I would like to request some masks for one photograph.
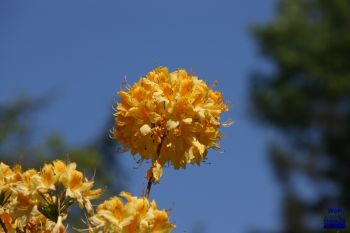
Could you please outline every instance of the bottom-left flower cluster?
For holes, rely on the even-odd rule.
[[[76,163],[67,163],[57,160],[49,164],[45,164],[40,171],[33,169],[23,171],[19,164],[12,168],[3,163],[0,163],[0,216],[1,232],[47,232],[60,233],[66,231],[63,222],[67,217],[69,207],[76,203],[79,207],[85,209],[88,213],[94,212],[90,201],[99,197],[102,191],[101,189],[92,189],[94,181],[86,178],[83,173],[76,169]]]
[[[84,174],[76,169],[76,163],[67,163],[56,159],[53,163],[45,164],[41,170],[30,169],[23,171],[20,165],[17,165],[12,168],[0,161],[0,232],[9,233],[63,233],[67,231],[64,222],[68,218],[69,208],[76,203],[86,213],[87,221],[86,220],[87,228],[83,231],[94,232],[106,232],[110,233],[129,232],[152,232],[167,233],[172,231],[176,227],[169,220],[167,211],[163,210],[158,210],[154,201],[150,204],[145,197],[138,198],[134,197],[127,193],[123,192],[120,195],[126,199],[125,205],[118,197],[114,197],[98,206],[96,213],[90,201],[97,198],[102,194],[102,189],[93,189],[94,179],[89,180]]]

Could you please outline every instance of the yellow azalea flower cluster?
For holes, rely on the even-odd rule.
[[[117,110],[115,114],[115,122],[114,135],[115,139],[122,143],[124,147],[131,150],[132,155],[139,154],[142,160],[151,160],[154,168],[158,169],[158,173],[161,173],[156,165],[159,164],[162,166],[167,163],[171,163],[175,169],[185,168],[187,163],[198,164],[205,159],[208,149],[212,147],[220,147],[216,142],[222,137],[219,130],[220,124],[220,114],[228,110],[228,106],[223,102],[222,93],[218,91],[214,91],[203,81],[181,69],[170,73],[166,67],[159,67],[144,76],[135,84],[127,90],[118,92],[122,102],[117,103]],[[156,182],[157,178],[153,177]]]
[[[9,232],[33,232],[50,233],[48,232],[59,233],[66,232],[63,222],[66,219],[69,207],[75,203],[78,203],[79,207],[84,209],[92,214],[93,210],[90,200],[98,198],[101,193],[101,189],[92,189],[94,181],[86,179],[82,172],[76,170],[76,163],[67,163],[57,160],[50,164],[45,164],[41,170],[30,169],[25,171],[18,165],[12,168],[1,162],[0,165],[0,221],[1,225],[0,232],[4,232],[4,228]]]
[[[169,222],[168,213],[164,210],[158,210],[154,199],[151,203],[146,197],[138,198],[130,195],[129,193],[121,192],[120,196],[126,199],[126,203],[123,202],[121,198],[117,197],[112,198],[99,205],[97,209],[97,213],[90,219],[91,223],[89,230],[90,233],[96,233],[100,232],[109,233],[151,233],[149,232],[158,233],[169,233],[176,227]]]
[[[176,227],[169,222],[168,213],[164,210],[158,210],[155,201],[149,202],[146,197],[139,198],[132,196],[129,193],[123,192],[119,195],[128,201],[124,204],[122,200],[118,197],[114,197],[99,205],[96,212],[91,204],[91,200],[98,198],[102,193],[102,189],[93,189],[94,181],[86,178],[82,172],[76,170],[76,163],[66,163],[60,160],[56,160],[51,163],[45,164],[41,170],[30,169],[25,171],[18,165],[12,168],[0,161],[0,233],[63,233],[67,232],[64,222],[68,217],[69,208],[74,204],[76,204],[85,211],[87,220],[87,227],[84,231],[104,233],[169,233]]]

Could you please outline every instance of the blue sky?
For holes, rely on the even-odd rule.
[[[211,164],[188,168],[184,172],[166,169],[161,184],[153,187],[151,197],[156,199],[160,208],[172,208],[171,219],[177,222],[177,232],[194,232],[195,228],[204,233],[227,232],[245,232],[252,228],[268,229],[280,226],[279,209],[279,190],[265,155],[266,143],[272,136],[270,132],[253,122],[248,114],[248,75],[255,68],[268,69],[266,62],[258,55],[255,42],[249,33],[249,25],[254,22],[259,23],[266,22],[274,16],[274,0],[259,0],[237,1],[233,0],[201,1],[180,0],[176,1],[157,0],[139,1],[77,1],[0,1],[0,102],[4,102],[22,93],[37,97],[53,92],[56,100],[36,118],[37,141],[52,132],[61,132],[71,145],[81,145],[90,141],[102,130],[112,113],[111,106],[125,75],[131,84],[140,77],[157,66],[167,66],[172,70],[182,67],[192,71],[209,83],[219,80],[217,89],[223,91],[225,99],[232,103],[231,109],[222,119],[233,118],[236,122],[232,127],[223,129],[223,139],[221,143],[225,153],[210,151],[208,160]],[[130,171],[131,182],[128,191],[140,196],[146,184],[144,176],[147,165],[134,170],[135,163],[127,153],[120,155],[125,170]]]

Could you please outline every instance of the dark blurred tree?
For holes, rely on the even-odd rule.
[[[280,232],[290,233],[319,232],[323,231],[323,217],[329,207],[342,207],[346,215],[350,218],[350,0],[279,0],[278,5],[278,15],[270,24],[254,26],[254,33],[263,54],[273,65],[275,69],[271,72],[255,72],[251,80],[251,98],[253,105],[253,116],[276,129],[281,138],[272,143],[269,152],[269,157],[283,189],[282,213],[283,227]],[[306,197],[300,187],[301,179],[307,182],[313,194],[312,198]]]
[[[0,108],[0,161],[11,162],[17,159],[24,159],[26,164],[32,161],[36,161],[28,158],[21,158],[25,151],[28,151],[31,143],[31,135],[33,127],[32,123],[33,119],[32,117],[33,113],[44,107],[47,103],[44,99],[33,100],[29,100],[26,96],[21,96],[11,102],[7,103],[1,103]]]

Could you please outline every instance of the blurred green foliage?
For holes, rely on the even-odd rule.
[[[350,0],[279,0],[277,8],[278,14],[273,21],[265,25],[256,25],[253,29],[255,37],[263,54],[273,65],[273,72],[254,72],[251,82],[251,99],[253,104],[252,115],[262,122],[278,130],[281,139],[271,143],[269,157],[283,189],[282,228],[279,232],[291,233],[316,232],[323,232],[323,213],[329,207],[343,207],[348,218],[350,214]],[[301,178],[308,184],[308,189],[312,189],[312,198],[306,196],[304,191],[300,190]],[[349,226],[346,232],[350,232],[350,221]]]

